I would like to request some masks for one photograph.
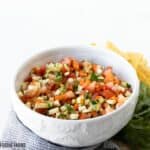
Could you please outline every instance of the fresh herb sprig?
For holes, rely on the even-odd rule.
[[[148,86],[143,83],[141,83],[140,92],[139,99],[138,97],[138,102],[136,107],[135,112],[132,119],[128,124],[118,135],[119,139],[120,138],[130,145],[132,149],[141,150],[150,150],[150,86]]]

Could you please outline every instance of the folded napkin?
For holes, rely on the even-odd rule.
[[[11,111],[8,120],[8,122],[3,133],[2,139],[0,144],[1,148],[2,146],[1,142],[2,143],[9,143],[7,144],[13,143],[14,148],[15,146],[18,147],[15,149],[20,150],[120,150],[119,146],[110,140],[105,142],[101,144],[96,145],[91,147],[77,148],[73,148],[61,146],[50,142],[46,140],[41,138],[35,134],[21,123],[21,122],[17,117],[15,113],[15,112]],[[16,146],[16,145],[20,143],[21,143],[25,144],[19,147]],[[6,146],[6,145],[2,145],[4,146]]]

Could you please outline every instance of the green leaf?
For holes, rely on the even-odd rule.
[[[121,130],[117,136],[118,138],[123,140],[130,145],[132,149],[141,150],[150,150],[150,88],[149,86],[144,84],[145,83],[141,83],[140,90],[140,92],[137,105],[135,111],[135,112],[132,119],[131,120],[125,128]]]

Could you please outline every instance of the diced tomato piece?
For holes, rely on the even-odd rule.
[[[45,74],[46,70],[46,65],[42,65],[40,68],[40,72],[39,72],[41,76]]]
[[[110,98],[113,100],[117,100],[117,98],[118,97],[114,96]]]
[[[59,86],[54,83],[50,83],[46,85],[47,89],[50,91],[54,90],[58,88],[58,87]]]
[[[104,77],[104,81],[105,83],[113,81],[114,77],[113,73],[112,72],[112,67],[107,67],[104,71],[103,73],[105,78]]]
[[[73,85],[71,84],[67,84],[66,86],[67,90],[73,90]]]
[[[85,80],[81,78],[80,81],[80,85],[83,85],[85,81]]]
[[[24,81],[27,82],[32,82],[32,77],[30,75],[26,77]]]
[[[64,66],[64,64],[61,70],[63,74],[64,73],[68,71]]]
[[[108,68],[107,66],[103,72],[103,73],[106,77],[106,75],[112,73],[112,67],[108,66]]]
[[[87,88],[89,85],[91,81],[87,79],[88,80],[82,80],[81,78],[80,83],[80,84],[83,88]]]
[[[98,83],[96,83],[95,88],[95,92],[98,92],[103,89],[103,85],[102,85]]]
[[[121,81],[119,80],[117,76],[115,76],[114,79],[114,83],[116,84],[120,84]]]
[[[66,64],[70,66],[71,66],[72,60],[72,58],[71,57],[68,57],[64,58],[61,62],[62,64]]]
[[[86,77],[87,75],[87,73],[82,70],[79,71],[79,76],[82,77]]]
[[[76,97],[75,96],[75,94],[71,91],[67,91],[65,94],[66,98],[69,99]]]
[[[42,86],[44,87],[41,87],[40,92],[40,94],[47,94],[48,90],[46,86]]]
[[[36,109],[35,110],[35,111],[41,114],[46,114],[48,110],[47,108],[38,108]]]
[[[66,100],[66,98],[64,94],[59,95],[55,96],[55,100]]]
[[[28,97],[25,95],[24,95],[20,97],[23,102],[26,103],[28,101]]]
[[[102,97],[98,95],[94,98],[96,99],[100,99]]]
[[[106,114],[106,110],[105,109],[101,109],[101,111],[100,111],[102,115],[105,115]]]
[[[105,90],[99,93],[106,98],[110,98],[116,95],[115,94],[115,93],[110,90]]]
[[[71,99],[75,97],[75,94],[71,91],[67,91],[66,93],[56,96],[55,95],[55,100],[65,101],[69,99]]]
[[[90,113],[92,117],[94,117],[98,116],[98,113],[95,111],[94,111]]]
[[[95,92],[92,96],[92,99],[96,99],[97,95],[98,97],[99,95],[98,91],[96,94]]]
[[[93,82],[89,84],[86,88],[89,92],[94,92],[95,91],[96,81],[93,81]]]
[[[97,66],[98,65],[94,64],[92,66],[93,71],[96,72],[97,70]]]
[[[76,104],[73,105],[75,106],[73,106],[76,111],[77,111],[79,106],[78,106],[77,102]]]
[[[86,119],[91,118],[91,114],[87,113],[82,113],[79,115],[79,119]]]
[[[70,73],[68,77],[73,78],[77,77],[76,76],[75,73],[71,72],[73,73]]]
[[[80,65],[78,61],[75,59],[72,60],[72,65],[75,70],[79,70],[80,69]]]
[[[45,74],[46,70],[46,66],[44,65],[43,64],[40,68],[39,66],[33,68],[33,72],[37,75],[41,76]]]
[[[109,89],[108,86],[104,85],[102,87],[103,90],[108,90]]]
[[[64,77],[63,76],[62,83],[65,84],[66,83],[68,79]]]

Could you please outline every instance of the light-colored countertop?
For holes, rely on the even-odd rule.
[[[111,40],[124,50],[134,50],[143,52],[150,61],[150,13],[148,1],[141,1],[140,3],[136,0],[131,1],[127,0],[123,3],[119,0],[109,1],[103,1],[103,4],[96,0],[90,1],[83,1],[77,0],[73,2],[68,0],[60,1],[46,1],[42,3],[38,1],[26,1],[23,3],[17,0],[8,2],[6,1],[0,2],[0,71],[0,119],[0,137],[4,128],[7,124],[6,122],[9,112],[11,109],[11,101],[10,88],[13,71],[19,64],[31,55],[42,50],[57,46],[72,44],[83,45],[87,45],[93,42],[96,42],[98,47],[103,48],[107,40]]]

